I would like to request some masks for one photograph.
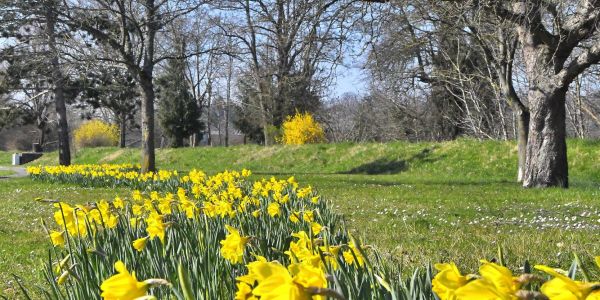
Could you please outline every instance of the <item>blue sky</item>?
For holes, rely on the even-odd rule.
[[[357,65],[347,66],[343,65],[338,66],[336,71],[337,75],[337,79],[334,83],[333,93],[334,91],[334,97],[339,96],[347,92],[359,94],[364,94],[367,90],[367,81],[365,80],[365,76],[362,72],[361,68]]]

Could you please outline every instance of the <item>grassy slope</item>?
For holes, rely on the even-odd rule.
[[[196,168],[212,173],[227,169],[250,168],[258,176],[296,176],[301,183],[313,185],[343,213],[350,228],[363,236],[368,243],[375,245],[412,268],[427,262],[454,260],[467,269],[475,270],[478,259],[495,255],[498,243],[504,246],[513,265],[529,259],[536,263],[547,263],[567,268],[571,260],[570,252],[575,250],[587,257],[600,254],[600,188],[600,142],[569,140],[569,149],[571,189],[524,190],[515,183],[516,147],[512,142],[461,140],[442,143],[339,144],[323,145],[262,147],[253,145],[224,148],[166,149],[157,151],[158,167],[185,170]],[[111,148],[81,150],[74,159],[75,163],[105,163],[137,162],[140,154],[136,149],[119,150]],[[38,186],[31,190],[27,187],[27,197],[17,196],[17,199],[31,199],[41,192],[61,194],[63,187],[59,189]],[[49,154],[33,164],[55,164],[57,154]],[[27,217],[33,228],[38,223]],[[29,249],[24,249],[21,253],[29,253]]]
[[[0,166],[7,166],[12,164],[12,157],[13,153],[11,152],[0,151]]]

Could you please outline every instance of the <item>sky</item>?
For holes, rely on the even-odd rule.
[[[349,66],[339,65],[336,71],[337,75],[337,79],[334,83],[334,97],[343,95],[344,93],[351,92],[349,93],[363,94],[367,92],[367,83],[365,79],[366,76],[363,74],[361,69],[358,65]]]

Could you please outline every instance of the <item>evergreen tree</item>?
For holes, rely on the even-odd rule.
[[[172,147],[182,147],[184,138],[204,129],[204,125],[200,120],[201,111],[189,89],[185,75],[185,61],[178,59],[171,59],[167,65],[164,74],[157,79],[159,104],[159,110],[158,114],[160,124],[163,130],[170,138]]]
[[[85,74],[85,78],[81,78],[85,86],[85,92],[81,97],[77,106],[81,108],[91,108],[94,110],[101,108],[109,109],[114,115],[115,121],[119,127],[120,137],[119,147],[124,148],[126,145],[126,133],[128,127],[138,127],[135,121],[135,117],[140,107],[140,94],[136,84],[134,78],[125,71],[119,68],[96,66],[94,70]]]

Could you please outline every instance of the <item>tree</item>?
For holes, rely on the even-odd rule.
[[[128,125],[135,126],[135,117],[140,105],[138,88],[132,76],[123,69],[112,67],[105,67],[96,65],[90,72],[84,73],[85,77],[81,79],[86,87],[84,95],[81,97],[80,108],[84,109],[90,106],[93,110],[104,108],[108,109],[112,114],[119,127],[119,147],[123,148],[126,147],[126,134]]]
[[[104,51],[107,55],[99,57],[93,57],[93,59],[121,65],[127,69],[139,85],[142,94],[141,109],[142,144],[142,155],[141,172],[156,171],[155,159],[154,114],[155,91],[154,74],[155,66],[169,58],[176,58],[180,56],[169,51],[169,40],[159,34],[161,29],[200,7],[204,2],[191,0],[185,1],[179,1],[174,5],[169,1],[143,0],[91,0],[91,1],[71,3],[70,8],[61,14],[63,22],[80,31],[87,33],[100,45],[113,51]]]
[[[531,117],[529,130],[523,187],[546,187],[551,186],[568,187],[568,172],[566,138],[566,117],[565,108],[566,94],[574,80],[587,69],[600,61],[600,49],[598,25],[600,18],[600,1],[589,0],[571,1],[544,1],[540,0],[518,1],[490,1],[473,2],[473,8],[484,10],[515,27],[522,50],[528,84],[528,99]]]
[[[273,126],[280,126],[287,116],[292,114],[297,110],[312,112],[319,108],[321,87],[318,83],[331,79],[331,68],[340,62],[342,48],[347,38],[347,13],[351,10],[353,1],[331,0],[231,0],[223,3],[223,9],[232,13],[219,25],[223,30],[223,34],[232,40],[237,50],[233,54],[245,64],[246,73],[252,78],[253,97],[248,98],[254,108],[251,112],[258,115],[250,119],[259,120],[263,131],[265,144],[269,143],[269,129]]]
[[[2,23],[6,26],[3,33],[6,38],[12,39],[5,43],[3,51],[14,55],[11,60],[14,64],[23,62],[23,57],[16,57],[22,55],[28,50],[36,49],[33,56],[28,57],[29,65],[25,63],[25,73],[32,72],[37,69],[38,75],[45,71],[47,75],[44,84],[40,85],[39,77],[30,82],[29,86],[24,86],[25,97],[37,102],[30,102],[37,105],[47,91],[52,93],[52,101],[55,107],[58,129],[59,163],[63,165],[69,165],[71,161],[70,149],[69,132],[66,110],[66,103],[69,97],[77,95],[77,90],[67,90],[68,77],[63,74],[61,58],[64,54],[61,42],[69,33],[68,29],[63,26],[58,20],[59,12],[66,8],[59,0],[27,1],[5,1],[2,13]],[[31,106],[30,117],[32,112],[37,120],[37,126],[42,131],[41,138],[42,142],[47,122],[44,105]],[[35,95],[30,94],[38,90]],[[46,65],[49,69],[44,69]]]
[[[159,106],[159,119],[161,126],[171,139],[171,147],[182,147],[185,138],[203,129],[204,125],[200,120],[200,110],[193,95],[189,90],[188,82],[185,77],[185,62],[181,59],[171,59],[168,64],[163,75],[157,78]]]

